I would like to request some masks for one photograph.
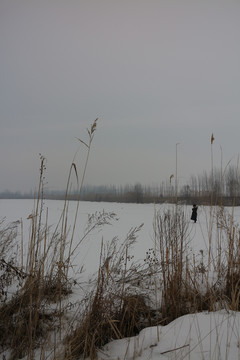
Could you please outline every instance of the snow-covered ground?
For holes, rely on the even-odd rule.
[[[84,265],[86,269],[86,274],[91,274],[98,269],[99,259],[99,251],[102,238],[105,244],[110,241],[114,236],[118,236],[120,241],[125,238],[130,229],[143,224],[142,230],[138,233],[138,240],[133,252],[135,260],[143,260],[148,250],[154,246],[154,216],[159,210],[164,211],[168,209],[175,209],[175,205],[163,204],[164,205],[144,204],[130,204],[112,203],[90,202],[81,202],[80,204],[77,225],[75,232],[75,244],[82,238],[88,219],[87,215],[105,211],[106,213],[115,212],[116,218],[111,220],[111,225],[106,225],[100,229],[98,227],[92,232],[88,236],[81,245],[81,252],[76,259],[76,265],[80,266]],[[208,230],[207,225],[209,218],[209,207],[198,207],[198,220],[195,225],[190,219],[192,206],[181,206],[189,219],[189,238],[191,242],[191,246],[195,254],[198,254],[200,250],[208,250]],[[6,217],[6,222],[22,220],[23,224],[24,239],[28,239],[31,222],[27,217],[32,213],[34,205],[33,200],[0,200],[0,218]],[[48,223],[53,228],[57,224],[63,209],[63,201],[45,200],[42,218],[45,222],[45,217],[46,208],[48,208]],[[76,207],[76,202],[70,202],[68,213],[68,223],[71,228],[74,216]],[[235,208],[234,213],[236,220],[240,219],[240,209]]]
[[[220,312],[201,313],[182,316],[169,324],[165,326],[152,327],[142,330],[138,336],[126,339],[113,341],[105,346],[99,354],[99,359],[105,359],[118,360],[123,359],[128,360],[133,359],[150,360],[161,360],[172,359],[181,360],[185,359],[198,360],[222,360],[220,359],[231,360],[240,359],[240,314],[235,312],[218,311]]]
[[[115,360],[130,359],[148,360],[163,359],[189,359],[193,360],[204,359],[240,359],[240,313],[223,310],[216,312],[187,315],[177,319],[168,325],[143,329],[138,336],[127,339],[113,341],[105,346],[98,354],[98,358]],[[154,217],[158,210],[171,209],[176,205],[132,204],[105,203],[81,202],[80,205],[77,226],[75,232],[74,241],[75,245],[82,239],[89,215],[98,212],[115,213],[117,219],[111,219],[111,225],[105,225],[101,228],[97,227],[87,236],[81,244],[81,248],[77,249],[72,265],[72,276],[79,277],[79,270],[83,264],[86,272],[81,273],[81,280],[87,282],[92,275],[98,268],[101,243],[107,244],[115,236],[119,237],[119,241],[123,241],[131,228],[144,224],[138,235],[137,241],[132,252],[135,261],[144,261],[147,251],[154,247]],[[210,213],[211,209],[207,207],[198,207],[198,220],[195,225],[190,219],[192,207],[183,205],[183,209],[189,221],[189,251],[199,257],[200,252],[208,253],[209,239]],[[27,216],[33,212],[33,200],[0,200],[0,218],[6,217],[6,222],[22,220],[23,224],[23,236],[25,243],[29,236],[29,231],[31,223]],[[48,224],[54,227],[57,223],[63,208],[63,201],[51,201],[47,200],[44,205],[43,218],[46,214],[46,208],[48,208]],[[72,226],[76,206],[76,202],[70,202],[68,216],[68,224]],[[213,253],[217,246],[217,228],[213,227],[212,247]],[[240,222],[240,209],[235,207],[233,215],[236,222]],[[232,209],[228,209],[229,213],[232,214]],[[212,210],[215,217],[215,207]],[[22,236],[19,231],[19,241]]]

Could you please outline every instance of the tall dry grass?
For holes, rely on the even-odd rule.
[[[71,292],[73,281],[67,276],[71,265],[71,257],[74,252],[72,248],[75,229],[77,221],[81,193],[93,139],[97,124],[97,118],[89,129],[87,142],[78,139],[87,149],[83,175],[79,181],[77,167],[74,161],[71,165],[67,182],[64,206],[59,222],[53,232],[48,225],[48,211],[44,212],[44,195],[46,160],[44,156],[40,155],[40,171],[37,195],[32,214],[28,217],[31,224],[30,236],[25,264],[23,261],[23,239],[21,235],[21,258],[20,265],[15,252],[14,240],[16,236],[16,224],[10,224],[5,228],[1,222],[0,239],[0,268],[1,272],[0,279],[1,293],[0,316],[0,345],[5,356],[4,351],[9,348],[10,352],[9,359],[17,359],[25,356],[29,359],[34,359],[35,350],[41,346],[43,350],[49,335],[54,331],[61,340],[65,308],[65,299]],[[78,191],[78,198],[74,218],[74,224],[70,234],[68,223],[68,210],[72,179],[73,173],[77,179]],[[16,286],[17,281],[17,289],[11,298],[8,290],[9,286]],[[12,258],[6,256],[10,251]],[[59,341],[55,339],[54,347]],[[75,245],[75,250],[80,244]]]
[[[89,299],[84,309],[80,307],[73,321],[78,324],[72,327],[73,329],[66,338],[65,359],[77,359],[81,356],[96,359],[96,350],[112,339],[121,339],[121,338],[135,335],[145,326],[154,324],[152,317],[151,309],[147,301],[147,297],[140,293],[137,285],[144,277],[149,275],[141,266],[130,262],[132,257],[129,252],[136,240],[136,237],[142,226],[130,230],[122,244],[119,238],[114,238],[110,244],[104,249],[103,242],[99,262],[99,270],[97,276],[95,289],[88,295]]]

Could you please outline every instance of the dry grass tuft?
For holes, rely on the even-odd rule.
[[[53,308],[48,306],[51,302],[57,303],[59,300],[59,290],[61,287],[61,297],[63,298],[71,293],[71,289],[68,283],[59,284],[59,277],[51,278],[47,277],[44,279],[28,276],[25,280],[25,282],[21,289],[12,299],[1,304],[0,309],[0,344],[2,348],[11,347],[11,354],[10,359],[16,359],[21,358],[26,355],[40,345],[43,340],[45,339],[49,332],[53,328],[53,324],[58,322],[59,313],[56,311],[57,305]]]
[[[80,322],[82,324],[76,328],[66,339],[66,344],[65,359],[78,359],[81,355],[84,358],[96,359],[97,350],[113,339],[121,339],[125,337],[135,336],[137,334],[145,327],[153,324],[151,320],[151,308],[146,304],[145,299],[142,295],[127,295],[121,300],[114,295],[110,297],[103,297],[101,293],[96,293],[94,300],[87,312]],[[149,319],[147,326],[146,324],[146,319]],[[118,307],[116,304],[118,302]]]
[[[75,328],[65,339],[65,359],[78,359],[81,355],[83,358],[90,357],[91,360],[96,358],[97,349],[101,347],[113,339],[120,339],[138,334],[140,330],[147,326],[155,324],[152,318],[153,312],[147,302],[147,296],[139,293],[136,287],[131,284],[136,283],[136,275],[138,272],[138,266],[131,262],[131,257],[128,252],[130,247],[135,241],[136,237],[136,233],[140,230],[141,226],[131,230],[128,234],[126,239],[122,245],[118,248],[119,239],[114,238],[104,254],[103,247],[100,258],[100,265],[98,275],[96,282],[96,288],[90,296],[90,299],[84,311],[80,310],[76,321],[78,325]]]

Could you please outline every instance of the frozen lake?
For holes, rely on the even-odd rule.
[[[124,241],[130,229],[144,224],[138,235],[137,241],[132,252],[135,261],[143,261],[148,250],[154,247],[154,215],[159,211],[163,212],[169,209],[175,211],[175,205],[163,204],[130,204],[116,203],[94,202],[81,202],[79,207],[78,218],[74,238],[74,243],[77,244],[83,236],[86,225],[88,221],[88,216],[97,212],[115,213],[118,220],[112,219],[110,225],[104,225],[101,229],[97,228],[86,237],[77,251],[75,255],[75,268],[80,267],[84,265],[88,275],[98,270],[100,248],[102,239],[104,244],[107,244],[113,237],[117,236],[120,241]],[[200,206],[198,209],[198,220],[195,225],[190,219],[192,206],[178,206],[184,211],[188,225],[188,238],[191,249],[189,250],[196,255],[202,250],[207,252],[209,240],[209,221],[210,207]],[[34,200],[0,200],[0,218],[6,217],[6,223],[22,219],[23,225],[24,244],[27,244],[30,232],[31,220],[27,219],[34,209]],[[52,225],[52,230],[57,225],[63,209],[64,202],[56,200],[45,200],[44,202],[42,218],[44,223],[46,215],[46,209],[48,209],[48,225]],[[69,202],[68,219],[68,224],[71,230],[72,226],[77,202],[73,201]],[[213,227],[212,248],[214,249],[218,244],[218,239],[217,228]],[[233,214],[236,222],[240,220],[240,208],[235,208]],[[212,208],[212,217],[214,222],[216,218],[217,208]],[[229,208],[226,210],[231,214],[233,209]]]

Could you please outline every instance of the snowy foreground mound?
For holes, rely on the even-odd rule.
[[[131,338],[113,341],[106,345],[103,350],[98,352],[98,359],[104,360],[108,359],[115,360],[128,360],[132,359],[153,360],[158,360],[175,359],[180,360],[185,359],[198,360],[218,360],[223,359],[228,360],[240,359],[240,312],[234,312],[218,311],[220,312],[201,313],[183,316],[166,326],[150,327],[141,331],[139,335]]]

